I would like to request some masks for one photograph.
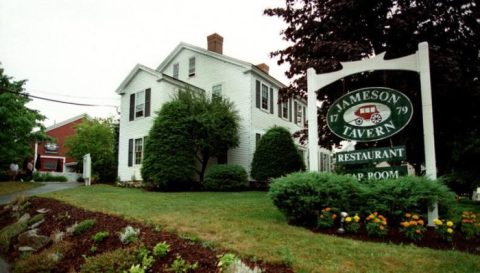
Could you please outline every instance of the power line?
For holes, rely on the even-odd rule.
[[[20,93],[13,90],[8,89],[4,88],[1,88],[2,91],[14,94],[38,99],[53,102],[66,104],[79,106],[98,107],[112,107],[117,109],[118,112],[118,106],[114,105],[102,104],[91,104],[72,102],[66,101],[48,98],[29,94],[30,93]]]

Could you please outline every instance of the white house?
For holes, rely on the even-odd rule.
[[[249,172],[250,166],[257,143],[266,130],[275,125],[286,127],[293,133],[304,127],[306,112],[306,102],[302,100],[292,99],[285,103],[277,104],[278,92],[285,85],[268,74],[269,67],[265,64],[255,65],[222,54],[223,48],[223,38],[217,34],[213,34],[207,37],[208,45],[206,49],[181,42],[155,70],[142,65],[136,65],[120,85],[116,91],[121,97],[121,107],[118,175],[121,181],[127,181],[141,178],[140,170],[142,162],[144,141],[154,121],[155,114],[165,102],[169,101],[178,90],[185,87],[202,89],[209,95],[215,94],[223,96],[234,102],[235,106],[241,117],[240,128],[240,143],[237,148],[229,150],[226,159],[229,164],[237,164],[242,166]],[[307,147],[298,144],[298,148],[302,151],[307,164]],[[321,162],[325,166],[330,167],[326,162]]]

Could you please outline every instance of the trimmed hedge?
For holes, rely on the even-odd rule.
[[[214,165],[209,168],[206,172],[203,184],[204,189],[214,191],[233,191],[246,189],[249,185],[247,173],[243,167],[238,165]]]
[[[377,211],[388,218],[390,223],[399,222],[402,214],[408,212],[424,213],[437,201],[442,211],[448,212],[454,201],[454,194],[440,181],[434,181],[421,177],[408,176],[389,180],[375,180],[363,182],[359,182],[352,176],[327,173],[295,173],[274,180],[271,185],[269,194],[275,204],[286,216],[290,222],[302,225],[316,225],[320,209],[328,207],[341,211],[366,215],[372,212]]]
[[[251,175],[256,181],[266,182],[273,178],[279,177],[297,171],[305,170],[305,164],[302,157],[295,145],[291,133],[285,128],[275,126],[267,131],[260,141],[255,151],[251,166]]]

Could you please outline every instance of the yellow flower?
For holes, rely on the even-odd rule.
[[[345,220],[347,222],[351,222],[352,221],[352,217],[346,217]]]
[[[440,226],[444,223],[439,219],[435,219],[434,222],[435,225]]]
[[[452,227],[454,225],[452,221],[447,221],[447,225],[448,227]]]
[[[419,216],[418,215],[414,215],[411,217],[415,220],[418,220],[419,218]]]
[[[360,219],[360,217],[356,214],[353,218],[355,222],[357,222],[358,223]]]
[[[373,221],[376,223],[379,223],[381,220],[377,218]]]
[[[405,221],[406,222],[402,222],[401,225],[406,228],[410,226],[409,222]]]
[[[453,229],[452,228],[448,228],[447,231],[448,233],[452,234],[453,233]]]

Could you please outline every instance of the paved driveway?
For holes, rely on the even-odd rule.
[[[15,196],[22,195],[30,196],[61,190],[73,188],[85,185],[83,183],[73,182],[49,182],[47,183],[41,183],[45,185],[42,186],[27,190],[10,194],[0,196],[0,205],[6,204],[10,202]]]

